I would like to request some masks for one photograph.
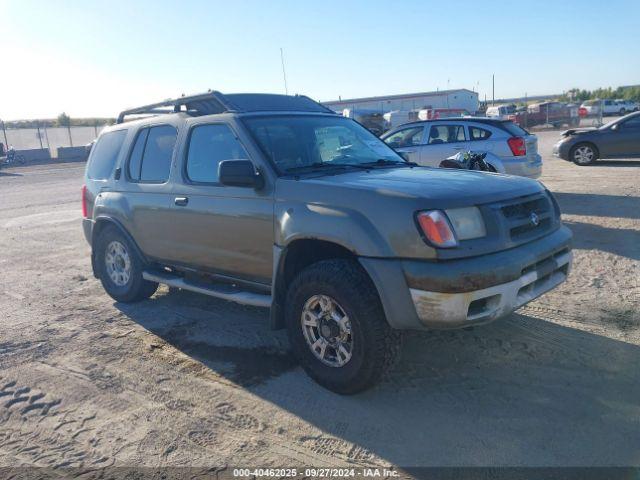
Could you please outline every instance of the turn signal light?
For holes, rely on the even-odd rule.
[[[417,219],[418,223],[424,235],[429,242],[435,246],[441,248],[451,248],[457,246],[458,243],[453,232],[453,229],[446,215],[442,211],[436,210],[417,213]]]

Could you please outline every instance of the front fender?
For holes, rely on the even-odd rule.
[[[358,211],[348,208],[322,205],[310,203],[296,203],[284,202],[276,204],[275,219],[275,244],[281,247],[285,247],[292,242],[299,239],[316,239],[331,242],[341,246],[360,256],[383,257],[392,257],[393,253],[388,243],[369,219]]]

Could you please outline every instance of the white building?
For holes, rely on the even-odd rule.
[[[321,102],[326,106],[337,112],[342,113],[344,109],[377,111],[383,113],[394,111],[415,111],[423,109],[464,109],[473,115],[479,108],[478,93],[467,89],[450,90],[394,95],[361,98]]]

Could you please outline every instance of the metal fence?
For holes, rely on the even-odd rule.
[[[9,128],[0,124],[0,143],[4,144],[5,150],[12,145],[18,151],[33,151],[38,150],[51,158],[58,158],[58,149],[63,149],[66,147],[81,147],[93,141],[106,125],[84,126],[58,127],[16,128]]]

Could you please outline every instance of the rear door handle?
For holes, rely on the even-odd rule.
[[[175,205],[180,206],[186,206],[188,203],[188,197],[175,197],[174,201]]]

